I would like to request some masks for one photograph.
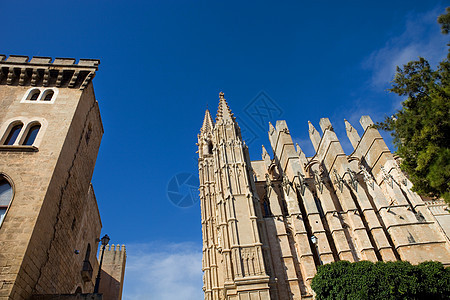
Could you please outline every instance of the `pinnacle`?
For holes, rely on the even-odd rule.
[[[310,121],[308,121],[309,129],[310,132],[313,133],[317,131],[314,126]]]
[[[224,94],[225,93],[221,92],[219,94],[219,105],[216,118],[216,121],[220,119],[226,120],[230,120],[234,121],[235,119],[232,112],[231,111],[225,98],[224,99]]]
[[[264,157],[269,155],[267,151],[264,146],[263,144],[262,146],[262,155],[263,159]]]
[[[346,131],[352,131],[354,129],[350,122],[345,119],[344,119]]]
[[[210,113],[208,109],[206,109],[205,114],[205,115],[202,127],[201,126],[201,131],[202,133],[209,132],[213,129],[214,125],[214,123]]]

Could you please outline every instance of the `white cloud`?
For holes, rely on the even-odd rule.
[[[373,51],[363,63],[363,67],[373,72],[370,84],[377,88],[387,86],[394,76],[396,70],[396,66],[401,66],[411,60],[415,60],[420,56],[426,58],[433,67],[446,56],[447,48],[448,38],[440,33],[440,27],[437,22],[437,16],[443,13],[444,9],[440,7],[424,13],[411,13],[405,17],[405,30],[401,35],[390,38],[382,48],[377,50]]]
[[[127,258],[123,296],[123,300],[141,300],[145,299],[168,300],[178,299],[183,300],[197,300],[203,298],[201,260],[202,258],[201,245],[195,245],[191,243],[163,244],[165,243],[152,243],[148,244],[135,244],[127,245]]]

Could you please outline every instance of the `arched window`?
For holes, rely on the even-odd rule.
[[[34,142],[39,131],[41,127],[41,125],[39,124],[35,124],[29,128],[27,135],[23,143],[23,145],[29,145],[29,146],[33,145]]]
[[[0,175],[0,224],[2,223],[8,207],[12,199],[13,195],[13,190],[11,185],[7,179],[4,176]]]
[[[27,98],[27,100],[36,101],[38,98],[40,94],[40,91],[37,89],[33,89],[35,90],[32,90],[29,94]]]
[[[46,90],[43,97],[43,101],[51,101],[54,94],[55,93],[51,90],[47,90],[47,92]]]
[[[263,201],[264,215],[264,217],[268,217],[272,216],[272,214],[270,208],[270,204],[267,198],[266,197]]]
[[[3,144],[6,145],[14,145],[15,142],[23,126],[22,122],[18,124],[14,125],[11,129],[6,139]]]

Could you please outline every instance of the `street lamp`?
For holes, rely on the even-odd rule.
[[[311,241],[314,245],[316,247],[314,247],[320,264],[322,265],[323,263],[320,257],[319,251],[318,248],[318,238],[314,235],[312,235],[310,239],[311,239]]]
[[[103,257],[106,245],[108,245],[110,238],[106,233],[105,236],[101,238],[102,250],[102,252],[99,267],[94,289],[94,293],[98,293],[99,286],[100,280],[101,270],[103,259]]]

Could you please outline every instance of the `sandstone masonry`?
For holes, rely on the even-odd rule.
[[[272,158],[263,146],[261,161],[250,161],[247,147],[242,139],[239,127],[222,93],[215,123],[207,109],[198,139],[201,213],[203,240],[204,299],[252,300],[257,299],[313,299],[310,283],[316,272],[316,266],[339,260],[358,261],[362,260],[381,261],[407,260],[414,264],[429,260],[441,261],[446,266],[450,266],[450,215],[446,206],[438,201],[425,201],[411,190],[412,184],[400,170],[395,159],[368,116],[364,116],[359,120],[364,131],[361,137],[349,122],[345,121],[347,134],[354,149],[350,155],[345,154],[329,120],[325,117],[320,120],[321,133],[309,122],[309,133],[316,152],[313,157],[306,157],[299,145],[294,145],[286,121],[277,121],[276,126],[269,125],[269,138],[273,153]]]
[[[92,292],[98,267],[96,255],[101,227],[100,217],[91,180],[103,132],[99,108],[94,93],[92,82],[100,60],[80,59],[77,64],[70,58],[50,58],[44,57],[8,56],[0,55],[0,179],[4,183],[2,187],[7,187],[6,180],[11,188],[11,198],[0,226],[0,299],[29,299],[34,295],[45,295],[87,293]],[[125,256],[125,248],[120,255]]]

